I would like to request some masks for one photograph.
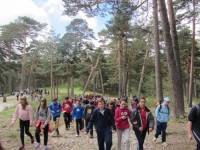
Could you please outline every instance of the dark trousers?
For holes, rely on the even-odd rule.
[[[200,150],[200,130],[198,129],[194,129],[192,130],[193,134],[193,135],[197,143],[197,149],[195,150]]]
[[[85,125],[87,129],[90,119],[86,118],[85,121]],[[90,130],[90,136],[93,136],[93,125],[92,128]]]
[[[71,116],[71,114],[70,113],[66,113],[66,111],[63,115],[66,128],[66,129],[70,128]]]
[[[138,146],[137,150],[143,150],[144,149],[143,146],[145,139],[147,131],[147,129],[142,131],[142,132],[138,129],[134,129],[135,134],[138,141]]]
[[[78,136],[80,134],[80,130],[84,129],[83,128],[83,123],[82,119],[76,119],[76,131]]]
[[[58,137],[59,134],[59,130],[57,124],[58,124],[57,119],[61,118],[59,117],[61,116],[55,116],[57,117],[53,117],[53,120],[55,124],[55,126],[57,126],[55,130],[57,134]]]
[[[24,132],[25,130],[25,134],[28,135],[31,139],[32,140],[33,140],[33,136],[32,135],[29,131],[30,124],[30,120],[25,121],[21,120],[19,121],[20,125],[20,137],[22,145],[24,145]]]
[[[97,138],[98,142],[99,150],[111,150],[112,144],[112,132],[111,128],[104,128],[102,129],[98,129],[96,130],[97,134]],[[105,147],[106,145],[106,149]]]
[[[157,121],[157,125],[156,130],[155,138],[158,138],[160,134],[161,136],[162,134],[162,142],[166,142],[166,133],[167,123],[166,122],[164,123]]]
[[[44,144],[46,147],[48,140],[48,127],[49,129],[48,123],[43,130],[44,130]],[[35,132],[35,136],[37,143],[40,143],[40,134],[41,130],[40,127],[37,127]]]

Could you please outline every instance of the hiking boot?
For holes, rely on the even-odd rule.
[[[168,145],[165,141],[164,143],[163,141],[162,146],[167,147]]]

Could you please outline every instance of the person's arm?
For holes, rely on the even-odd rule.
[[[45,125],[46,125],[50,122],[51,116],[51,114],[49,108],[47,108],[47,120],[45,121]]]
[[[93,112],[90,120],[87,127],[85,128],[87,128],[86,132],[90,132],[88,131],[94,126],[92,125],[96,122],[97,116],[97,110],[93,110],[95,111]]]
[[[192,140],[192,136],[193,138],[192,133],[192,122],[190,121],[188,121],[188,136],[189,140]]]
[[[149,118],[149,130],[150,132],[153,131],[155,122],[154,119],[153,115],[150,111]]]
[[[156,119],[158,115],[158,111],[160,107],[160,106],[159,104],[156,108],[155,113],[155,117]]]
[[[118,109],[115,110],[115,114],[114,118],[115,122],[118,122],[122,120],[122,118],[118,112]]]

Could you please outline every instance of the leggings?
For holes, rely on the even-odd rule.
[[[44,130],[44,144],[46,147],[48,140],[48,127],[49,129],[48,123],[43,130]],[[35,136],[37,143],[40,143],[40,134],[41,130],[40,127],[37,127],[35,132]]]
[[[19,124],[20,122],[20,137],[22,145],[24,145],[24,130],[26,134],[26,135],[30,137],[32,141],[33,139],[33,137],[31,133],[29,132],[30,120],[28,120],[24,121],[20,119]]]

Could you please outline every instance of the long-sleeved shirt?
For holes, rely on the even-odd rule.
[[[49,108],[45,109],[44,110],[41,106],[40,109],[39,107],[36,113],[36,119],[35,117],[36,121],[44,122],[46,125],[50,120],[50,116],[51,116]]]
[[[162,122],[168,122],[170,118],[170,112],[169,107],[163,104],[162,104],[158,106],[157,107],[155,111],[155,114],[157,121]]]
[[[79,106],[74,107],[72,114],[73,119],[82,119],[84,116],[84,109],[81,105],[77,105]]]
[[[59,117],[61,113],[62,108],[60,103],[58,102],[52,102],[49,106],[50,111],[52,116],[55,117]]]
[[[25,109],[23,109],[21,104],[18,104],[16,108],[16,110],[14,114],[13,115],[12,122],[14,122],[19,118],[21,120],[25,121],[30,120],[31,124],[33,120],[33,110],[31,106],[29,105],[26,106]]]
[[[129,128],[129,123],[128,119],[130,118],[130,112],[128,108],[117,108],[115,111],[115,124],[118,129],[125,129]],[[125,119],[122,119],[122,117],[125,117]]]

